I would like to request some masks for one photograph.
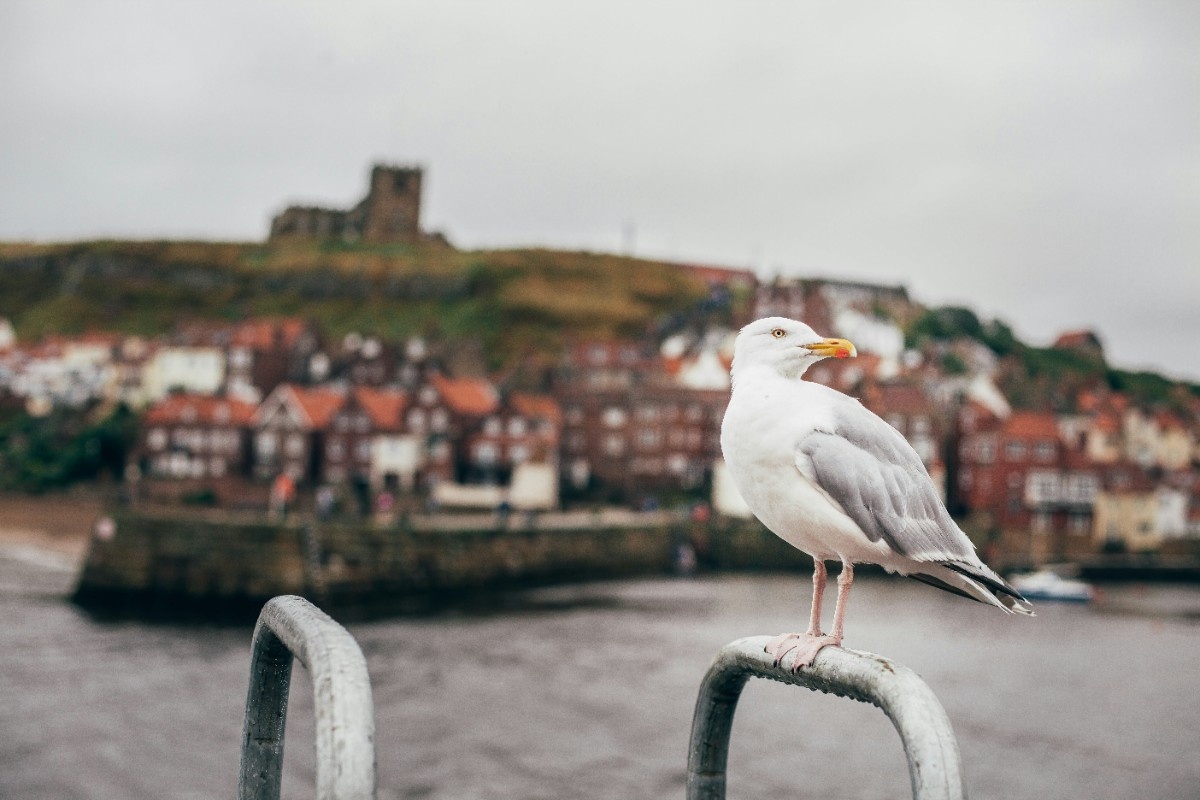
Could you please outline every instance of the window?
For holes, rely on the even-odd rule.
[[[419,408],[415,408],[410,411],[408,415],[408,426],[414,433],[424,433],[426,426],[426,414],[424,410]]]
[[[430,427],[435,432],[443,432],[447,430],[449,422],[448,412],[442,408],[435,408],[430,415]]]
[[[1068,519],[1068,532],[1078,535],[1090,533],[1090,520],[1089,515],[1080,513],[1072,513]]]
[[[641,449],[646,450],[652,450],[661,447],[663,438],[662,431],[652,428],[647,428],[638,431],[638,444]]]
[[[367,433],[370,429],[370,419],[366,414],[360,413],[355,417],[355,428],[360,433]]]
[[[490,436],[500,436],[502,429],[502,421],[497,417],[493,416],[487,418],[484,422],[482,428],[484,434]]]
[[[288,436],[286,444],[286,452],[288,456],[295,457],[303,455],[304,451],[304,438],[302,434],[294,433]]]
[[[274,432],[263,432],[259,433],[256,439],[256,449],[260,456],[266,458],[270,458],[274,457],[278,449],[278,438]]]
[[[1038,512],[1033,515],[1032,524],[1032,529],[1034,533],[1043,534],[1050,532],[1052,525],[1052,518],[1050,514],[1045,512]]]
[[[418,400],[422,405],[429,406],[433,405],[437,402],[438,396],[436,390],[432,387],[426,386],[421,389],[418,396]]]
[[[165,430],[161,428],[152,428],[147,435],[147,446],[152,450],[160,450],[164,449],[167,443],[167,435]]]
[[[509,421],[508,428],[508,432],[510,436],[516,437],[520,437],[525,435],[527,431],[527,424],[524,418],[520,417],[514,417]]]
[[[1005,447],[1004,451],[1006,460],[1011,461],[1021,461],[1025,459],[1027,450],[1025,443],[1020,440],[1012,440],[1005,443]]]
[[[1060,483],[1058,474],[1048,471],[1030,472],[1027,479],[1027,496],[1030,502],[1039,503],[1056,502],[1060,500]]]
[[[565,421],[571,425],[581,425],[584,419],[584,413],[582,409],[576,406],[572,406],[567,409],[565,413]]]
[[[968,489],[973,485],[973,473],[970,467],[962,467],[959,472],[959,484],[961,488]]]
[[[476,460],[480,465],[487,466],[493,465],[498,462],[499,455],[497,446],[489,442],[480,442],[476,448]]]
[[[1039,440],[1034,447],[1034,458],[1041,463],[1047,463],[1053,461],[1055,456],[1055,447],[1053,442],[1043,440]]]
[[[624,440],[618,435],[609,435],[604,438],[602,448],[605,455],[612,457],[618,457],[622,455],[624,451]]]
[[[229,356],[229,362],[232,367],[239,369],[243,369],[249,367],[251,363],[251,354],[247,349],[238,347],[231,349]]]
[[[612,406],[605,409],[602,415],[602,421],[605,426],[611,428],[615,428],[623,426],[627,420],[627,415],[624,409]]]
[[[509,456],[510,461],[514,464],[519,464],[528,460],[530,455],[529,448],[525,445],[515,445],[510,448]]]
[[[370,440],[361,440],[356,443],[355,450],[356,460],[363,463],[369,462],[371,458],[371,444]]]
[[[993,442],[985,439],[977,442],[975,452],[977,462],[981,464],[989,464],[993,462],[995,457],[995,447]]]
[[[341,438],[331,438],[328,443],[326,450],[328,459],[336,462],[342,460],[345,456],[345,444]]]
[[[653,422],[658,420],[660,415],[659,409],[655,406],[651,405],[641,405],[636,409],[635,416],[637,420],[644,422]]]

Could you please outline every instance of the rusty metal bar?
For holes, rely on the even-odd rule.
[[[300,596],[284,596],[271,599],[261,611],[254,633],[250,680],[245,715],[238,794],[239,800],[276,800],[280,797],[287,704],[294,656],[308,671],[312,680],[316,735],[316,795],[319,800],[373,800],[376,796],[376,771],[374,716],[371,688],[364,657],[357,643],[341,625]]]
[[[876,705],[889,717],[899,734],[905,750],[914,800],[965,800],[966,792],[957,743],[943,707],[927,684],[911,670],[874,654],[834,647],[823,648],[811,666],[792,674],[788,656],[780,667],[772,666],[772,658],[763,651],[767,636],[738,639],[720,649],[701,686],[693,719],[689,758],[687,795],[690,800],[721,800],[725,797],[727,760],[734,713],[743,688],[750,677],[767,678]]]

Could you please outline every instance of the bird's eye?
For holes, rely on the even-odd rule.
[[[775,328],[771,330],[771,334],[774,338],[779,339],[784,337],[785,333],[784,329],[780,328]]]

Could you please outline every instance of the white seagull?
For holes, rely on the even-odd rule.
[[[793,670],[810,664],[823,646],[841,644],[845,611],[855,563],[870,563],[1008,612],[1033,615],[1026,599],[979,559],[971,542],[948,515],[919,456],[899,432],[856,400],[821,384],[800,380],[807,368],[824,357],[856,357],[856,347],[845,339],[822,338],[803,322],[771,316],[748,324],[737,336],[732,367],[732,395],[722,424],[721,447],[735,485],[759,521],[781,538],[814,558],[812,610],[806,634],[781,634],[766,645],[776,662],[794,650]],[[827,635],[821,632],[821,602],[827,575],[824,561],[835,559],[842,563],[832,627]]]

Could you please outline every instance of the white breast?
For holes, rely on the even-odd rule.
[[[721,445],[733,481],[755,515],[776,535],[815,558],[878,563],[889,561],[890,549],[881,542],[871,542],[847,514],[805,478],[795,464],[798,438],[814,428],[830,430],[830,411],[805,390],[807,384],[764,376],[738,381],[722,426]]]

